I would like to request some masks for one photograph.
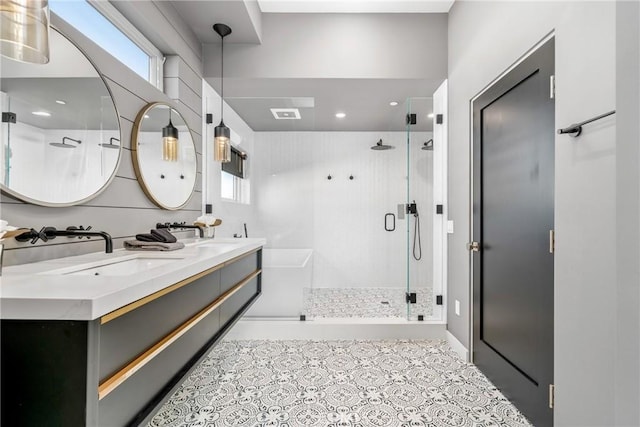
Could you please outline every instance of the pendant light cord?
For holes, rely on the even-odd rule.
[[[223,122],[223,112],[224,92],[224,36],[221,36],[221,122]]]

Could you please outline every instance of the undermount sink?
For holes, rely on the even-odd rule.
[[[199,243],[198,247],[203,248],[211,248],[216,247],[218,248],[224,245],[229,246],[237,245],[243,242],[226,242],[222,241],[220,242],[211,242],[200,244]]]
[[[118,259],[86,264],[44,272],[39,274],[52,275],[79,275],[102,276],[124,276],[144,272],[183,259],[178,257],[168,257],[139,255],[133,258]]]
[[[191,242],[185,244],[186,247],[191,247],[193,246],[203,248],[209,248],[225,246],[231,246],[240,244],[245,243],[240,239],[225,238],[221,239],[202,239]]]

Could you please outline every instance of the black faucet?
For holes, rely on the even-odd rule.
[[[54,227],[44,227],[39,231],[32,229],[15,237],[16,240],[22,242],[30,241],[31,244],[35,244],[39,239],[46,242],[59,236],[74,237],[78,237],[78,238],[95,236],[98,237],[102,237],[105,241],[105,253],[113,253],[113,245],[111,236],[107,233],[102,231],[90,231],[91,227],[90,226],[85,229],[81,226],[79,227],[71,226],[66,228],[66,230],[58,230]]]
[[[200,238],[204,238],[204,233],[202,228],[200,226],[192,225],[188,225],[185,223],[179,223],[176,222],[172,223],[157,223],[156,226],[157,229],[163,229],[161,228],[172,229],[197,229],[199,233]]]

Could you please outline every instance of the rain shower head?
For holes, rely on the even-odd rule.
[[[114,137],[111,137],[109,141],[109,143],[100,143],[99,146],[106,148],[115,149],[119,149],[120,147],[120,145],[118,144],[114,144],[113,142],[114,140],[120,142],[120,140]]]
[[[383,142],[381,138],[375,145],[370,148],[373,150],[388,150],[393,149],[396,147],[389,145],[387,145],[383,144]]]
[[[64,143],[65,142],[60,143],[52,142],[53,143],[49,143],[49,145],[60,148],[77,148],[73,145]]]
[[[61,143],[54,142],[50,143],[49,144],[49,145],[60,148],[76,148],[76,146],[74,145],[65,143],[65,140],[69,140],[78,143],[76,144],[81,144],[82,142],[81,140],[77,140],[69,137],[63,137]]]
[[[426,141],[423,145],[421,149],[424,150],[429,151],[433,151],[433,139],[429,139],[431,140]]]

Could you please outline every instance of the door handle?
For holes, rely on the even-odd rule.
[[[469,251],[475,252],[479,252],[480,250],[480,243],[478,242],[472,241],[474,242],[468,243],[467,247]]]
[[[395,214],[391,213],[387,213],[385,216],[385,231],[390,232],[394,231],[396,228],[396,219]],[[392,222],[390,226],[389,226],[388,222],[388,218],[392,218]]]

